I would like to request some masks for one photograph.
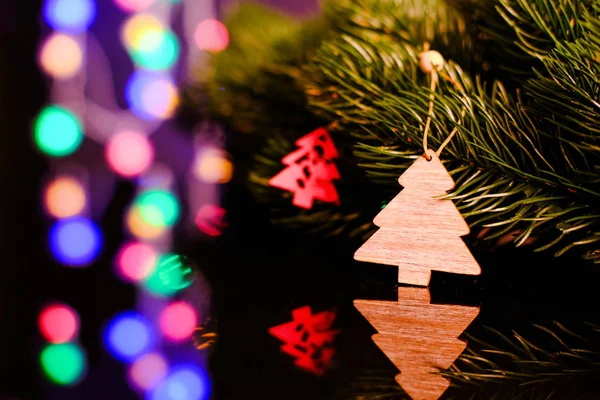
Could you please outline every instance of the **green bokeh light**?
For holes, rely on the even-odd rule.
[[[174,254],[165,254],[158,259],[156,267],[150,276],[146,279],[145,284],[146,289],[152,293],[158,296],[168,297],[173,295],[179,291],[191,285],[194,279],[194,273],[190,263],[187,257]]]
[[[140,215],[143,221],[149,225],[158,227],[173,226],[178,220],[180,211],[178,201],[174,194],[161,190],[151,190],[141,194],[137,200],[135,205],[139,208]]]
[[[36,144],[41,151],[51,156],[60,157],[68,155],[74,152],[80,145],[83,139],[83,134],[80,123],[73,113],[61,107],[55,106],[48,106],[39,114],[36,120],[34,130],[34,139]]]
[[[149,30],[143,33],[136,47],[130,51],[132,58],[136,64],[144,68],[152,70],[164,70],[173,66],[178,59],[180,50],[178,39],[172,32],[159,30]]]
[[[82,377],[85,367],[86,360],[82,349],[77,344],[71,343],[65,343],[63,344],[52,344],[47,346],[42,352],[40,358],[41,364],[44,371],[51,381],[60,385],[71,385],[75,383]]]

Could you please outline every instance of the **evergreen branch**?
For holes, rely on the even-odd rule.
[[[467,335],[468,345],[467,351],[460,357],[448,371],[444,371],[440,374],[450,379],[453,386],[451,393],[458,398],[464,398],[464,392],[473,393],[473,398],[522,399],[546,399],[550,398],[589,399],[597,398],[600,393],[600,350],[597,340],[591,339],[598,336],[598,327],[591,324],[584,324],[576,333],[568,329],[558,322],[554,322],[552,328],[534,325],[539,334],[546,337],[538,343],[529,340],[513,331],[511,335],[506,335],[492,328],[485,328],[490,339],[483,340]]]
[[[436,148],[453,128],[458,126],[458,133],[442,156],[457,184],[455,192],[450,195],[471,225],[495,228],[489,239],[515,231],[517,245],[527,243],[532,236],[544,237],[538,249],[543,250],[556,247],[557,256],[574,247],[582,247],[584,257],[600,262],[598,235],[600,231],[600,210],[594,208],[600,194],[594,179],[588,179],[585,174],[576,174],[568,167],[575,163],[566,153],[555,155],[552,150],[554,132],[540,132],[540,123],[521,100],[512,98],[499,82],[487,89],[480,83],[473,84],[458,66],[450,62],[441,74],[445,77],[435,95],[436,111],[433,119],[432,148]],[[390,188],[397,188],[396,180],[401,171],[423,152],[420,147],[429,97],[425,75],[417,71],[417,51],[406,45],[355,39],[350,42],[343,36],[335,42],[325,42],[310,66],[311,75],[316,77],[314,86],[329,87],[330,93],[322,93],[309,99],[318,111],[341,121],[345,129],[356,134],[359,141],[355,155],[366,160],[360,164],[377,181],[386,181]],[[392,64],[384,62],[394,57],[397,61]],[[466,110],[464,118],[460,119],[461,110]]]
[[[586,16],[593,7],[594,0],[504,0],[448,0],[464,14],[469,22],[474,25],[477,39],[474,45],[475,51],[484,61],[484,74],[488,80],[499,79],[508,84],[514,80],[518,83],[532,74],[532,68],[539,66],[539,60],[543,59],[559,42],[576,40],[586,35],[585,26]]]
[[[325,2],[323,12],[325,17],[341,34],[362,37],[365,31],[373,33],[375,38],[387,36],[398,42],[415,47],[422,46],[425,41],[433,48],[452,48],[446,56],[465,64],[469,62],[472,49],[472,41],[473,35],[472,28],[466,22],[462,14],[453,7],[448,6],[445,1],[435,0],[339,0]]]
[[[525,86],[531,100],[529,109],[539,120],[546,121],[550,126],[547,130],[557,139],[554,151],[559,152],[568,158],[568,164],[564,169],[581,178],[589,180],[597,186],[600,181],[598,174],[600,163],[600,65],[599,60],[600,46],[590,41],[579,40],[575,42],[560,44],[543,61],[545,67],[544,71],[536,71],[536,78],[528,81]]]

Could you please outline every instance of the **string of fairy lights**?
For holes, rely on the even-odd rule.
[[[190,299],[185,293],[194,288],[195,273],[186,257],[172,252],[173,229],[179,224],[189,222],[205,235],[218,236],[224,227],[224,210],[217,205],[218,191],[207,187],[226,183],[232,176],[232,165],[228,155],[215,144],[202,139],[200,132],[189,145],[195,148],[194,159],[186,176],[180,177],[157,153],[151,137],[173,117],[179,102],[175,73],[185,50],[189,64],[205,51],[217,52],[226,48],[229,40],[227,30],[220,22],[210,17],[214,4],[196,0],[114,0],[113,11],[126,16],[120,27],[120,40],[133,65],[133,72],[122,89],[128,108],[119,107],[113,91],[110,58],[99,47],[100,42],[91,29],[100,14],[95,0],[45,0],[43,7],[43,21],[51,30],[41,43],[38,64],[52,81],[50,101],[39,113],[34,122],[32,140],[40,152],[49,158],[51,168],[43,189],[43,206],[50,220],[48,243],[53,258],[63,267],[90,268],[103,252],[103,233],[97,223],[92,202],[101,199],[90,194],[89,185],[96,177],[85,164],[86,156],[77,156],[88,139],[102,146],[106,164],[115,176],[133,181],[138,189],[135,198],[123,215],[128,238],[114,256],[115,274],[117,278],[138,288],[138,310],[125,310],[107,322],[102,337],[104,347],[117,359],[128,365],[128,381],[132,389],[153,400],[199,400],[208,398],[210,385],[202,363],[183,362],[170,355],[173,348],[192,348],[191,338],[202,317]],[[73,386],[84,381],[88,368],[85,350],[78,342],[81,317],[74,308],[62,301],[48,303],[39,314],[39,328],[47,343],[41,351],[40,362],[47,379],[56,385]],[[182,221],[181,193],[175,178],[187,179],[189,221]],[[179,36],[170,26],[178,12],[184,15],[182,35],[189,48],[183,49]]]

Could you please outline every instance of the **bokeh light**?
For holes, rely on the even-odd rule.
[[[159,258],[157,265],[150,276],[146,279],[145,284],[146,289],[151,293],[158,296],[168,297],[173,295],[179,291],[191,285],[194,279],[194,272],[187,257],[174,254],[165,254]]]
[[[36,120],[34,130],[34,139],[36,144],[40,150],[48,155],[56,157],[60,157],[68,155],[74,152],[80,145],[83,139],[83,134],[80,123],[73,113],[61,107],[55,106],[48,106],[41,111]]]
[[[164,381],[163,380],[150,396],[150,400],[203,400],[208,399],[210,392],[209,380],[203,371],[197,367],[192,365],[176,366]]]
[[[94,0],[46,0],[44,11],[44,16],[48,24],[52,26],[55,30],[71,32],[76,33],[85,31],[94,21],[96,14],[96,5]]]
[[[138,70],[132,76],[127,84],[126,91],[126,98],[133,112],[140,117],[148,120],[167,119],[173,115],[179,103],[179,98],[176,86],[170,77],[161,73],[142,70]]]
[[[80,217],[74,217],[61,220],[55,223],[50,232],[50,248],[55,258],[60,262],[66,265],[73,266],[83,266],[93,262],[100,252],[102,245],[102,237],[99,229],[94,222],[86,218]]]
[[[144,222],[152,226],[173,226],[178,220],[180,211],[178,201],[174,194],[160,189],[156,189],[143,192],[136,200],[135,204],[139,208],[141,216]]]
[[[131,366],[129,370],[129,378],[134,385],[140,389],[145,390],[153,389],[155,387],[167,376],[168,365],[164,357],[156,353],[149,353],[138,358]]]
[[[160,20],[154,16],[149,14],[135,14],[127,19],[121,31],[121,39],[125,47],[131,50],[138,49],[144,36],[149,32],[160,32],[164,31],[164,27]]]
[[[42,45],[39,56],[39,62],[43,70],[49,75],[55,78],[62,79],[67,79],[72,77],[80,71],[83,61],[83,52],[79,44],[72,38],[64,34],[56,33],[50,36]]]
[[[229,43],[229,34],[225,25],[219,21],[214,19],[204,19],[197,27],[194,36],[195,43],[199,49],[214,52],[219,52],[225,50]]]
[[[141,174],[147,170],[152,164],[154,157],[154,149],[151,143],[145,135],[135,132],[125,131],[112,136],[106,146],[105,156],[109,165],[113,171],[120,175],[127,177],[133,177]]]
[[[168,69],[174,65],[178,59],[180,49],[179,42],[175,34],[167,30],[156,30],[153,29],[142,32],[135,46],[131,50],[131,55],[134,62],[140,67],[152,70],[164,70]]]
[[[216,205],[209,204],[201,207],[196,214],[195,221],[196,225],[200,231],[210,236],[215,237],[221,235],[227,224],[225,220],[226,211],[222,208]]]
[[[50,342],[57,344],[69,342],[77,335],[79,328],[79,319],[75,311],[69,306],[62,304],[56,304],[45,307],[40,314],[38,322],[39,328],[44,337]]]
[[[115,4],[123,10],[127,12],[138,12],[143,11],[147,9],[152,6],[155,0],[115,0]]]
[[[145,243],[139,242],[131,243],[124,245],[117,255],[117,262],[116,262],[120,275],[128,281],[137,282],[141,281],[147,278],[154,269],[158,259],[156,250],[151,246]]]
[[[48,214],[56,218],[68,218],[80,214],[86,206],[86,195],[84,190],[78,180],[70,177],[59,177],[51,182],[46,189],[44,198],[46,210]]]
[[[106,346],[114,357],[123,361],[132,361],[150,349],[153,345],[154,337],[150,322],[140,314],[133,312],[127,312],[118,315],[110,322],[105,331],[104,340]]]
[[[173,303],[166,307],[161,313],[159,319],[160,328],[165,337],[172,341],[178,342],[190,339],[198,322],[198,317],[193,307],[189,304],[183,301]]]
[[[209,183],[226,183],[231,180],[233,171],[233,165],[226,152],[218,149],[206,149],[199,154],[196,159],[194,168],[194,172],[197,178]]]
[[[167,228],[163,226],[154,226],[149,224],[145,222],[141,215],[139,206],[134,206],[129,209],[127,216],[127,226],[132,235],[133,235],[139,239],[146,240],[154,240],[160,238],[166,231],[167,233]]]
[[[72,385],[78,382],[84,375],[86,364],[86,358],[84,353],[80,346],[74,343],[66,343],[62,344],[52,344],[45,347],[41,354],[40,359],[42,368],[50,380],[59,385]]]

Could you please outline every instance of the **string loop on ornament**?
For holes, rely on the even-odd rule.
[[[428,162],[433,158],[428,153],[428,134],[430,129],[434,107],[435,93],[439,77],[437,70],[437,66],[432,63],[429,72],[422,68],[425,66],[421,62],[421,67],[423,71],[431,75],[430,92],[427,116],[423,137],[423,144],[424,156]],[[456,125],[435,153],[438,158],[445,147],[452,139],[459,129]],[[420,55],[423,56],[429,51],[429,43],[424,43],[424,52]],[[466,111],[464,108],[461,114],[461,119],[464,118]],[[434,52],[440,57],[439,53]],[[441,63],[443,65],[443,58]]]
[[[429,106],[428,110],[426,123],[424,131],[423,146],[425,158],[429,161],[431,160],[431,156],[427,153],[428,149],[427,141],[428,137],[428,132],[430,128],[432,116],[434,105],[434,101],[435,93],[438,77],[437,71],[434,68],[431,72],[430,96],[429,101]]]

